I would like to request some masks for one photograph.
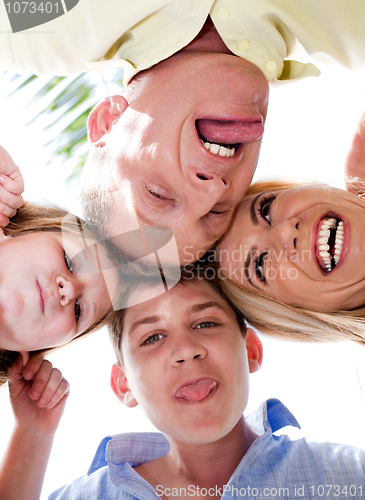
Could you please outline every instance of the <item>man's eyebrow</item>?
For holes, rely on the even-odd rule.
[[[258,220],[257,215],[255,210],[255,206],[257,199],[263,194],[261,193],[255,196],[255,197],[252,201],[250,207],[250,215],[253,225],[258,225]]]
[[[133,333],[139,326],[147,324],[152,324],[156,323],[161,319],[160,316],[154,315],[156,316],[151,316],[143,318],[134,322],[131,326],[129,330],[129,335],[133,334]]]
[[[252,259],[254,255],[257,250],[257,247],[252,247],[248,254],[244,264],[244,269],[246,277],[250,285],[257,289],[260,289],[251,281],[250,274],[250,269],[252,261]]]
[[[190,313],[194,313],[204,311],[204,310],[209,308],[216,307],[220,308],[222,311],[226,312],[224,307],[222,305],[215,301],[209,301],[209,302],[198,304],[196,304],[191,308]]]

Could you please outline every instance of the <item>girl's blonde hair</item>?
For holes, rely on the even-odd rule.
[[[50,204],[41,204],[30,202],[26,202],[18,211],[16,215],[11,219],[7,227],[3,229],[6,236],[19,236],[29,233],[42,231],[53,232],[58,232],[65,231],[80,236],[81,233],[87,238],[93,238],[93,234],[82,219],[73,216],[66,210],[60,207]],[[4,384],[8,379],[7,371],[10,367],[19,356],[19,352],[10,351],[0,348],[0,385]],[[107,324],[112,313],[112,308],[98,321],[78,336],[78,339]],[[43,355],[56,348],[49,348],[31,352],[30,356]]]
[[[227,277],[223,277],[221,281],[222,289],[235,306],[243,313],[249,323],[263,333],[283,339],[295,341],[318,342],[343,341],[351,340],[365,346],[365,296],[364,300],[364,306],[351,310],[340,310],[323,312],[301,307],[288,305],[279,301],[262,295],[256,292],[247,290]],[[281,191],[306,184],[321,185],[318,181],[278,179],[258,182],[251,185],[244,198],[263,192]]]

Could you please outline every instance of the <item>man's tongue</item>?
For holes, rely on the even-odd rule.
[[[194,402],[198,402],[206,398],[212,389],[217,385],[216,381],[210,378],[203,378],[205,379],[200,379],[197,383],[186,385],[182,387],[176,392],[175,397],[179,399],[183,399]]]
[[[256,122],[223,121],[205,119],[196,120],[196,126],[199,134],[208,141],[212,143],[231,145],[239,143],[249,143],[257,140],[264,134],[264,127],[262,123]]]

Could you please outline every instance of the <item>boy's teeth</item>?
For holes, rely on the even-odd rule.
[[[233,156],[235,152],[235,148],[230,148],[218,145],[213,143],[205,142],[202,141],[204,147],[208,150],[213,154],[218,155],[224,157],[229,157]]]
[[[344,229],[343,222],[339,221],[336,228],[337,219],[331,218],[322,222],[321,227],[319,233],[319,237],[317,241],[319,252],[320,257],[321,257],[326,269],[329,271],[338,264],[341,256],[343,246],[344,234]],[[336,229],[335,243],[334,248],[334,254],[332,257],[329,252],[330,248],[329,244],[330,232],[331,229]]]

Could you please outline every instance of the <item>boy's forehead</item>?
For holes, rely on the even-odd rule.
[[[141,303],[127,308],[125,316],[124,327],[124,331],[128,332],[133,324],[144,318],[155,316],[163,317],[171,312],[172,307],[187,314],[206,309],[210,307],[217,307],[228,313],[234,314],[233,310],[218,292],[208,283],[204,280],[185,280],[184,283],[179,283],[164,293],[151,299],[151,295],[156,287],[152,286],[147,286],[132,293],[130,299],[133,304],[133,295],[138,294]]]

